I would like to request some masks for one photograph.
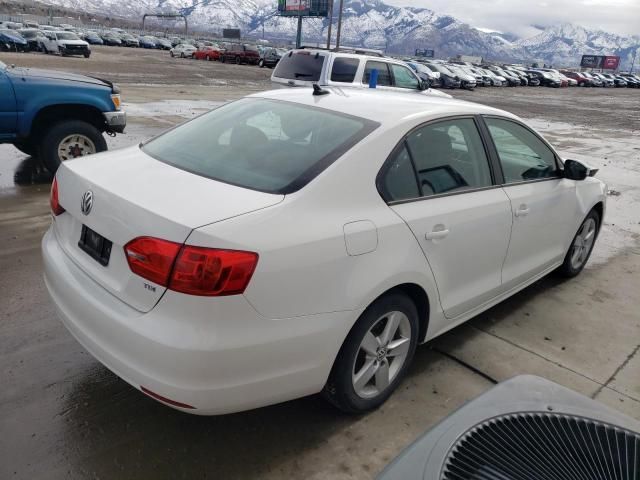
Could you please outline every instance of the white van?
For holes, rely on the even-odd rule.
[[[313,85],[360,88],[369,88],[372,72],[377,70],[377,77],[376,88],[400,92],[424,94],[451,98],[450,95],[429,88],[428,83],[423,81],[404,62],[384,56],[380,53],[362,49],[346,48],[328,50],[312,48],[302,48],[289,51],[281,58],[272,75],[271,80],[275,85],[292,87],[305,86],[309,87]]]

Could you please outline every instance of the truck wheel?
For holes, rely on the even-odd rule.
[[[262,59],[261,58],[258,64],[258,65],[260,68],[264,68],[265,64],[264,65],[264,60]]]
[[[236,56],[235,61],[237,65],[240,65],[241,64],[241,60],[239,56]]]
[[[84,58],[88,58],[86,59],[90,58],[90,54],[89,53],[85,53],[87,54],[84,54]]]
[[[99,130],[88,122],[77,120],[70,120],[58,123],[54,125],[44,133],[39,149],[39,155],[45,166],[51,173],[55,173],[61,162],[75,158],[101,152],[107,150],[107,145],[103,136]]]

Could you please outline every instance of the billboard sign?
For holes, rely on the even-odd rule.
[[[241,33],[240,29],[233,29],[227,28],[222,30],[223,36],[224,38],[235,39],[240,39],[241,37]]]
[[[434,50],[430,49],[416,49],[415,52],[415,56],[417,57],[434,58],[435,53]]]
[[[613,70],[617,70],[620,64],[620,56],[609,56],[587,55],[583,55],[581,63],[581,67],[585,68],[602,69]]]
[[[303,16],[328,17],[329,3],[330,0],[278,0],[278,14],[284,16]]]

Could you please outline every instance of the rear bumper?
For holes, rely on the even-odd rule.
[[[74,337],[98,360],[138,390],[144,388],[160,396],[194,408],[170,406],[186,412],[205,415],[223,414],[255,408],[319,392],[323,388],[336,355],[351,326],[360,312],[342,312],[284,319],[267,319],[259,315],[242,295],[214,298],[188,296],[168,291],[153,310],[148,313],[142,313],[126,305],[97,284],[73,263],[60,247],[51,228],[45,235],[42,244],[45,283],[61,320]]]
[[[105,119],[107,126],[107,130],[118,133],[123,133],[125,129],[127,120],[126,111],[116,111],[114,112],[104,112],[103,115]]]

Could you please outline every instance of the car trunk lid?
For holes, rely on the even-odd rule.
[[[121,151],[117,154],[100,154],[63,163],[57,174],[59,201],[66,212],[56,218],[54,229],[58,240],[69,257],[96,282],[125,303],[142,312],[151,310],[167,289],[131,272],[123,247],[134,238],[147,236],[184,244],[193,229],[274,205],[282,201],[283,195],[270,194],[230,185],[184,171],[149,157],[136,146]],[[112,242],[107,265],[103,265],[79,245],[84,226]],[[85,193],[91,191],[92,207],[88,213],[81,208],[86,201]]]

